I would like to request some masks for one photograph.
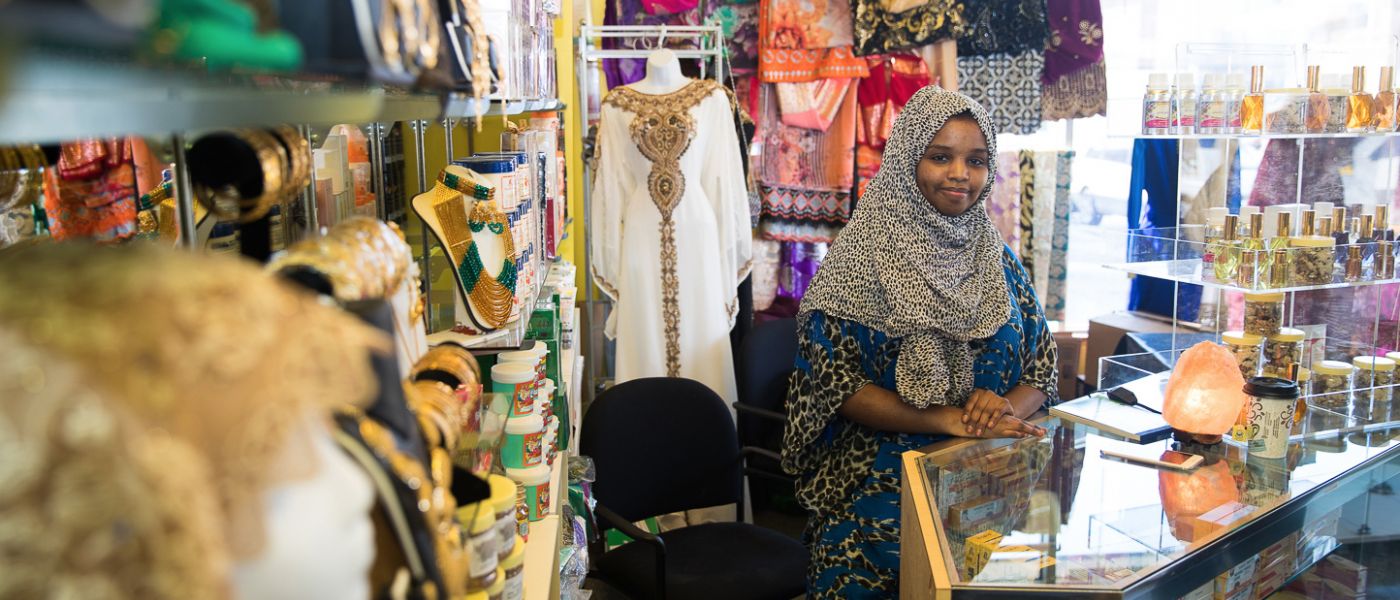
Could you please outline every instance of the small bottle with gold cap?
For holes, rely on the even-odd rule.
[[[1372,237],[1376,240],[1394,241],[1395,237],[1394,231],[1390,229],[1389,218],[1389,206],[1382,204],[1378,204],[1375,208],[1374,228]]]
[[[1375,218],[1373,214],[1363,214],[1360,218],[1357,234],[1353,239],[1353,242],[1361,247],[1362,254],[1364,263],[1368,263],[1373,259],[1376,250],[1375,225]]]
[[[1357,245],[1350,245],[1346,247],[1347,254],[1344,269],[1344,281],[1349,282],[1353,282],[1362,281],[1364,276],[1362,250],[1361,246]]]
[[[1386,280],[1395,278],[1395,265],[1394,246],[1393,242],[1382,240],[1377,243],[1377,250],[1373,262],[1374,278],[1378,280]]]
[[[1243,133],[1258,133],[1262,131],[1264,118],[1263,71],[1263,65],[1256,65],[1251,68],[1251,72],[1249,93],[1245,95],[1241,102],[1240,110],[1241,118],[1241,128]]]
[[[1240,245],[1237,238],[1238,224],[1238,215],[1227,214],[1221,227],[1220,236],[1210,241],[1207,245],[1206,253],[1212,257],[1210,272],[1202,273],[1208,278],[1212,278],[1218,282],[1234,282],[1240,257]]]
[[[1330,113],[1327,95],[1320,90],[1320,66],[1312,65],[1307,67],[1307,89],[1308,93],[1304,120],[1306,133],[1321,133],[1325,132]]]
[[[1351,94],[1348,99],[1348,106],[1346,131],[1350,133],[1364,133],[1370,131],[1374,104],[1374,100],[1370,94],[1365,91],[1365,66],[1354,66],[1352,76]]]
[[[1380,86],[1375,98],[1372,123],[1375,131],[1380,132],[1392,132],[1397,130],[1397,96],[1394,89],[1393,74],[1393,66],[1381,66],[1380,71]]]
[[[1263,213],[1254,212],[1249,215],[1248,236],[1240,242],[1241,251],[1240,256],[1240,263],[1237,270],[1237,284],[1242,287],[1253,289],[1267,285],[1269,281],[1269,269],[1271,257],[1267,243],[1263,236]]]

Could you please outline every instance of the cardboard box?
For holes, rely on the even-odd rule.
[[[1365,593],[1367,589],[1367,567],[1350,560],[1333,554],[1314,566],[1314,570],[1322,579],[1335,584],[1344,591],[1353,591],[1357,593]]]
[[[1142,316],[1126,311],[1121,311],[1100,316],[1090,320],[1085,357],[1085,368],[1084,379],[1088,385],[1097,387],[1099,375],[1099,359],[1106,356],[1112,356],[1123,336],[1128,333],[1141,332],[1169,333],[1173,330],[1170,321]]]
[[[994,530],[986,530],[968,538],[964,547],[964,568],[963,577],[967,580],[973,579],[987,563],[992,553],[996,551],[1003,537],[1001,533]]]
[[[1255,556],[1242,562],[1231,569],[1215,577],[1215,598],[1234,598],[1242,588],[1248,587],[1253,582],[1259,557]],[[1240,596],[1247,598],[1248,596]]]
[[[965,530],[968,524],[984,521],[1004,512],[1006,507],[1006,501],[1002,498],[991,496],[983,496],[956,504],[949,508],[948,523],[949,527],[955,530]]]

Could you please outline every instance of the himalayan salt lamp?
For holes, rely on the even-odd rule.
[[[1170,524],[1174,536],[1179,540],[1188,543],[1194,541],[1193,521],[1196,517],[1230,502],[1238,502],[1240,495],[1236,481],[1226,461],[1220,460],[1187,472],[1159,470],[1159,492],[1164,512]]]
[[[1184,351],[1180,357],[1165,389],[1162,412],[1164,420],[1176,430],[1193,434],[1200,438],[1216,439],[1231,428],[1247,400],[1243,390],[1244,382],[1234,355],[1223,346],[1212,342],[1201,342]]]

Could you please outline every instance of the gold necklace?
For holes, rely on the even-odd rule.
[[[441,197],[433,205],[441,227],[447,252],[472,310],[469,316],[475,325],[486,330],[498,329],[508,321],[515,301],[516,268],[514,263],[515,251],[508,224],[503,213],[496,209],[493,201],[476,202],[469,218],[465,208],[465,198],[458,192],[436,185],[434,190]],[[488,273],[476,248],[472,232],[487,229],[502,240],[505,258],[495,277]]]

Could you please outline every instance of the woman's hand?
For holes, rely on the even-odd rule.
[[[1046,430],[1043,428],[1009,414],[1004,414],[995,422],[991,426],[981,430],[974,437],[987,439],[996,438],[1016,438],[1039,437],[1046,435]]]
[[[961,419],[967,436],[983,437],[984,431],[993,426],[1003,416],[1015,416],[1014,407],[1008,399],[984,389],[975,389],[963,406],[963,414]]]

